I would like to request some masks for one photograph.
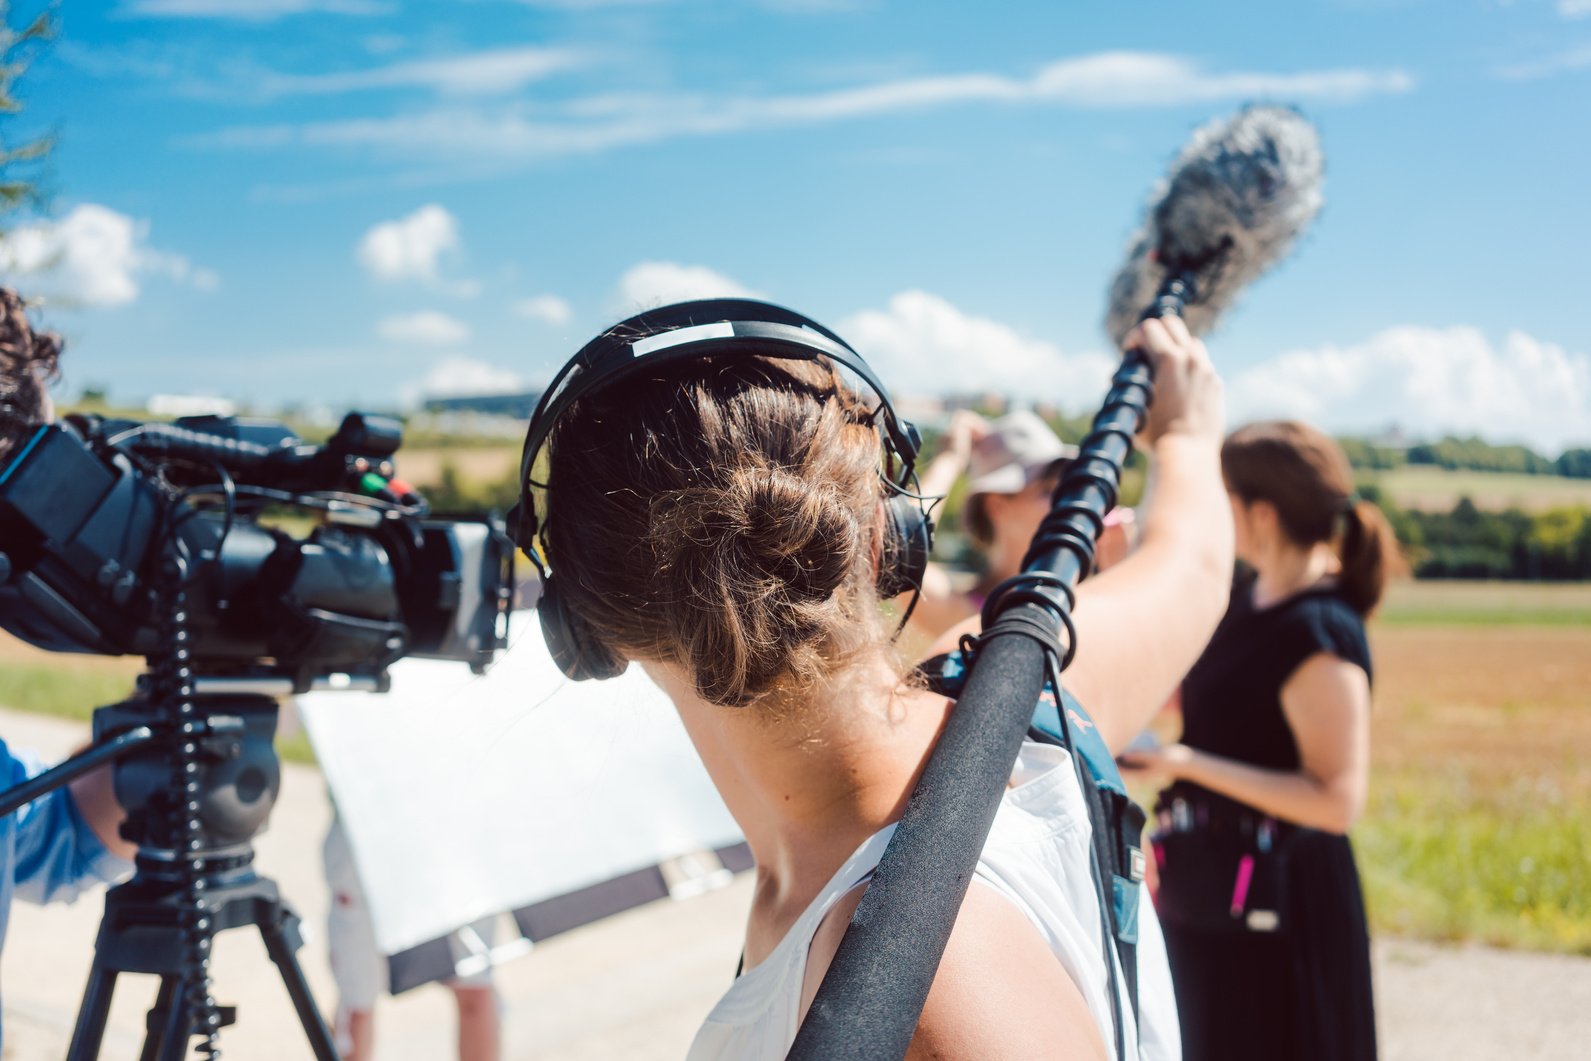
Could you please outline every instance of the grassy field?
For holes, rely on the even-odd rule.
[[[1431,466],[1403,466],[1389,471],[1360,473],[1361,483],[1374,483],[1403,508],[1427,511],[1449,511],[1461,497],[1468,497],[1481,509],[1496,510],[1517,507],[1526,511],[1537,511],[1558,506],[1591,505],[1591,480],[1549,476],[1452,470]]]
[[[0,706],[89,723],[94,709],[126,698],[133,690],[136,677],[142,669],[142,661],[135,658],[115,658],[42,652],[0,631]],[[277,741],[278,751],[284,760],[313,764],[314,754],[303,731]]]
[[[1372,790],[1367,813],[1355,832],[1371,912],[1377,932],[1591,954],[1591,584],[1407,583],[1396,585],[1372,633],[1376,669]],[[0,705],[85,720],[94,706],[121,698],[130,687],[138,661],[48,655],[0,635]],[[285,759],[313,761],[301,733],[281,748]]]
[[[1531,626],[1591,628],[1591,583],[1544,583],[1405,581],[1393,586],[1375,621],[1382,627],[1451,626]]]
[[[440,482],[443,464],[451,464],[462,481],[478,483],[494,483],[505,479],[517,468],[520,457],[520,445],[511,443],[461,447],[404,447],[398,451],[395,460],[399,473],[408,482],[421,486]]]
[[[1377,670],[1371,797],[1366,816],[1355,832],[1371,913],[1378,930],[1435,939],[1479,939],[1493,944],[1591,954],[1591,624],[1563,624],[1554,626],[1382,625],[1371,632]],[[1474,591],[1464,586],[1454,592],[1474,608]],[[1497,592],[1504,611],[1509,598]]]

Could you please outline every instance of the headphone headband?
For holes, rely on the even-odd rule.
[[[634,315],[585,344],[553,378],[531,417],[522,454],[520,485],[525,490],[535,462],[559,418],[577,401],[641,373],[678,362],[715,356],[732,343],[738,355],[814,361],[824,357],[845,367],[863,380],[879,399],[885,436],[902,463],[901,485],[911,476],[921,443],[914,427],[898,418],[885,388],[858,352],[830,330],[799,313],[774,304],[748,299],[715,299],[674,304]],[[519,519],[530,521],[520,543],[541,566],[530,545],[540,519],[520,505]]]
[[[720,299],[675,304],[633,316],[589,342],[554,376],[531,417],[521,462],[520,499],[508,517],[510,531],[544,578],[537,608],[547,649],[563,673],[576,680],[612,677],[622,672],[626,662],[564,602],[557,578],[552,578],[536,546],[543,524],[531,492],[533,467],[559,418],[577,401],[625,380],[675,363],[724,356],[816,361],[823,358],[849,369],[872,389],[880,403],[870,416],[887,452],[885,480],[895,495],[883,508],[885,546],[875,585],[886,599],[919,590],[932,545],[932,520],[914,486],[914,468],[921,442],[915,428],[897,416],[885,389],[861,356],[833,332],[796,312],[756,300]]]

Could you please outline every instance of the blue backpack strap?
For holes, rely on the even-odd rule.
[[[1100,736],[1097,727],[1080,703],[1063,689],[1061,695],[1073,739],[1089,773],[1097,785],[1121,796],[1127,796],[1125,785],[1114,758]],[[1059,705],[1053,691],[1047,686],[1034,713],[1031,728],[1062,747],[1067,747],[1066,731],[1061,724]]]
[[[1136,951],[1139,935],[1139,913],[1145,864],[1140,844],[1145,815],[1128,794],[1116,762],[1084,707],[1063,688],[1058,699],[1048,686],[1036,707],[1031,726],[1033,736],[1072,750],[1080,757],[1091,786],[1084,793],[1091,818],[1094,848],[1105,882],[1100,885],[1101,901],[1108,901],[1110,924],[1126,990],[1136,1018],[1138,1011],[1138,985]]]

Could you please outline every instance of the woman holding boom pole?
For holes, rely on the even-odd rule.
[[[627,366],[669,343],[703,342],[702,357],[659,364],[563,406],[541,444],[527,441],[529,533],[552,566],[542,621],[555,585],[570,657],[605,656],[612,667],[636,660],[668,695],[757,858],[741,973],[695,1038],[691,1059],[783,1059],[954,702],[931,692],[896,651],[877,604],[892,551],[886,547],[891,485],[880,473],[880,437],[894,422],[887,405],[864,401],[828,358],[775,357],[741,335],[772,326],[730,322],[648,332],[644,314],[606,333]],[[1089,821],[1081,788],[1064,749],[1025,745],[924,1009],[909,1056],[961,1060],[1113,1057],[1112,1002],[1089,858]],[[1157,500],[1135,553],[1079,590],[1077,659],[1066,673],[1067,692],[1087,708],[1112,751],[1120,751],[1158,708],[1199,653],[1224,608],[1231,560],[1231,527],[1220,479],[1221,387],[1203,347],[1176,318],[1148,321],[1127,337],[1154,361],[1156,394],[1142,438],[1159,475]],[[1128,1058],[1180,1057],[1167,967],[1152,912],[1141,923],[1138,1027],[1127,1029]],[[589,347],[575,362],[593,373],[606,355]],[[786,315],[779,308],[737,301],[737,311]]]

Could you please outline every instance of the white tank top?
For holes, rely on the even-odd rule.
[[[1000,893],[1027,917],[1077,984],[1108,1050],[1114,1051],[1115,1038],[1098,902],[1090,870],[1091,829],[1085,801],[1066,750],[1030,741],[1024,745],[972,879]],[[870,838],[844,863],[765,960],[744,972],[712,1010],[693,1042],[687,1061],[782,1061],[795,1038],[809,945],[824,916],[845,893],[871,877],[894,830],[892,824]],[[1121,1005],[1127,1020],[1127,1057],[1148,1061],[1176,1061],[1182,1057],[1177,1017],[1163,939],[1148,896],[1141,897],[1138,951],[1140,1022],[1135,1030],[1124,989]]]

